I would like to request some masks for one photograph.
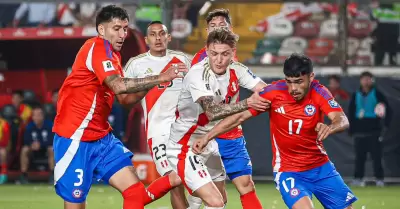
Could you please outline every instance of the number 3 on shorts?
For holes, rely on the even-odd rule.
[[[77,173],[77,177],[79,181],[74,183],[74,186],[78,186],[82,185],[83,181],[83,170],[81,169],[76,169],[75,172]]]
[[[292,177],[288,177],[290,178],[287,178],[281,182],[282,185],[285,191],[288,192],[290,191],[290,189],[294,188],[295,184],[295,179]],[[288,182],[290,186],[290,188],[288,188],[288,184],[285,182]]]

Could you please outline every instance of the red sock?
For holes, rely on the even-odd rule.
[[[147,191],[144,195],[144,205],[146,205],[162,197],[169,192],[172,188],[171,183],[170,185],[169,176],[167,175],[162,177],[161,177],[156,180],[149,185],[147,189]]]
[[[7,165],[8,164],[4,163],[2,165],[1,163],[0,174],[7,174]]]
[[[123,209],[144,209],[143,199],[143,195],[145,190],[145,188],[142,182],[137,182],[139,183],[134,184],[124,191],[123,191],[122,195],[124,199],[123,204]]]
[[[252,191],[248,193],[240,196],[241,201],[243,209],[261,209],[263,208],[260,201],[257,196],[255,192],[256,191]]]

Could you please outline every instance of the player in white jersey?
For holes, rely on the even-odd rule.
[[[167,156],[170,164],[178,173],[189,192],[202,199],[206,206],[205,208],[224,208],[224,201],[222,196],[212,181],[212,176],[219,173],[225,179],[223,166],[220,158],[216,159],[208,159],[209,156],[214,157],[215,152],[218,152],[218,147],[216,142],[208,145],[208,152],[196,156],[191,150],[191,145],[195,139],[208,132],[221,119],[233,114],[246,110],[250,107],[254,107],[258,109],[264,109],[268,108],[268,101],[261,99],[257,92],[249,98],[238,102],[231,103],[230,101],[236,101],[239,89],[239,85],[249,89],[255,88],[260,81],[256,79],[248,73],[248,69],[242,65],[232,61],[233,55],[237,41],[237,36],[228,30],[223,28],[218,28],[209,34],[207,40],[207,51],[208,57],[201,62],[193,66],[183,80],[183,88],[178,100],[178,117],[171,127],[171,132],[167,147]]]
[[[175,172],[171,173],[172,169],[169,165],[166,155],[166,145],[169,138],[171,124],[176,120],[176,106],[178,102],[179,94],[182,88],[182,78],[178,78],[166,83],[161,84],[149,90],[141,101],[144,112],[145,123],[145,127],[149,148],[158,173],[162,176],[170,174],[170,181],[173,187],[180,185],[181,188],[178,187],[171,190],[171,200],[173,208],[178,209],[185,209],[189,206],[185,198],[184,189],[179,178]],[[171,37],[165,25],[158,21],[154,21],[149,24],[145,40],[151,50],[147,52],[132,58],[128,61],[124,69],[124,76],[131,78],[143,78],[149,76],[158,75],[172,66],[177,64],[184,65],[187,69],[190,68],[191,60],[183,53],[167,49],[167,44],[171,41]]]

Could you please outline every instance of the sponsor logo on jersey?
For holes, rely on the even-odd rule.
[[[328,102],[331,108],[339,108],[340,107],[338,103],[333,99],[329,100]]]
[[[275,108],[275,112],[283,114],[285,114],[285,111],[283,106],[280,107],[276,109]]]
[[[249,68],[247,71],[255,80],[256,76]]]
[[[315,114],[316,110],[315,106],[310,104],[308,105],[304,108],[304,111],[307,116],[313,116]]]
[[[102,62],[104,71],[107,72],[115,70],[114,66],[113,66],[111,61],[109,60],[104,61]]]

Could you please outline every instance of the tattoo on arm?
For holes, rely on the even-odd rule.
[[[333,118],[331,119],[332,121],[331,126],[330,124],[331,134],[343,131],[349,127],[349,122],[347,116],[342,112],[338,113],[332,113],[335,114]]]
[[[151,76],[143,78],[121,78],[120,76],[116,75],[112,75],[107,77],[104,81],[115,94],[119,94],[134,93],[148,90],[161,83],[163,82],[159,79],[159,76]]]
[[[216,104],[212,96],[205,96],[207,97],[202,97],[198,99],[198,102],[202,107],[208,119],[211,121],[219,120],[231,115],[241,112],[248,109],[247,100],[243,100],[238,103],[230,104]]]

